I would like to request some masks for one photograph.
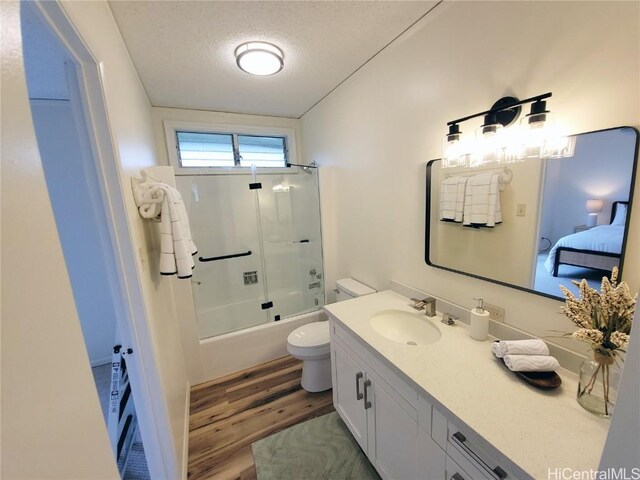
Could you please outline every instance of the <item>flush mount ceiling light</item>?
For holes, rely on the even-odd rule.
[[[283,68],[283,51],[274,45],[266,42],[246,42],[237,47],[235,51],[236,63],[241,70],[254,75],[265,76],[277,73]]]

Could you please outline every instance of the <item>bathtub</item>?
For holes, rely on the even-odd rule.
[[[322,309],[312,312],[294,316],[277,322],[273,322],[201,340],[200,345],[200,351],[202,370],[202,382],[210,380],[254,366],[261,364],[288,354],[286,347],[288,334],[303,324],[328,320]]]

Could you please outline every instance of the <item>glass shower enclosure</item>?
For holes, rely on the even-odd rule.
[[[198,248],[196,264],[191,281],[200,338],[204,339],[316,310],[324,305],[324,289],[318,175],[317,168],[292,166],[285,169],[260,168],[252,174],[183,175],[176,177],[177,186],[182,196],[189,216],[193,238]]]

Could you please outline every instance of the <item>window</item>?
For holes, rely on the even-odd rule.
[[[238,146],[241,166],[250,166],[254,164],[258,167],[282,167],[286,166],[286,142],[284,137],[268,137],[258,136],[238,135]]]
[[[233,167],[235,164],[235,159],[233,143],[233,136],[228,134],[185,132],[178,131],[176,133],[180,164],[183,167]]]
[[[289,155],[292,149],[295,153],[294,133],[293,129],[284,128],[243,126],[191,124],[178,122],[165,121],[165,130],[170,161],[173,165],[177,174],[188,174],[245,173],[254,165],[259,168],[285,168],[289,162],[295,164],[295,155]]]

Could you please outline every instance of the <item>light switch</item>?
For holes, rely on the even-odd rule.
[[[516,215],[519,216],[525,216],[526,212],[526,204],[517,204],[517,208]]]

